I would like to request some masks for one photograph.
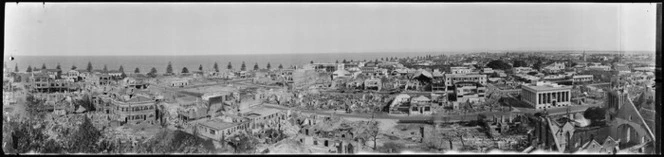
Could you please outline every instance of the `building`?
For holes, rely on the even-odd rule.
[[[339,66],[335,63],[314,63],[313,66],[315,70],[323,72],[333,72],[337,70]]]
[[[467,67],[450,67],[450,73],[453,74],[467,74],[472,72],[472,70]]]
[[[332,79],[343,78],[347,78],[351,77],[351,73],[343,69],[337,69],[337,70],[333,72]]]
[[[329,73],[320,73],[315,70],[311,69],[298,69],[293,72],[293,88],[296,89],[303,89],[308,88],[315,85],[325,85],[329,83],[331,86],[332,80],[332,75]]]
[[[459,83],[455,83],[455,91],[454,91],[456,98],[456,102],[473,102],[471,103],[480,102],[484,102],[485,98],[486,91],[486,87],[483,85],[479,83],[475,82],[457,82]]]
[[[540,77],[533,76],[524,74],[518,74],[514,75],[517,79],[532,83],[532,82],[536,82],[540,80]]]
[[[156,115],[157,111],[156,101],[148,96],[140,94],[129,93],[128,89],[121,89],[121,90],[112,92],[105,95],[99,95],[93,97],[93,102],[97,110],[108,117],[109,120],[114,121],[120,122],[122,124],[137,124],[141,123],[156,124],[158,119]]]
[[[445,83],[444,82],[445,80],[444,73],[441,72],[437,69],[435,69],[432,74],[433,77],[432,82],[432,91],[445,91],[446,89]]]
[[[483,68],[482,73],[486,74],[490,74],[494,73],[494,70],[491,68]]]
[[[375,78],[371,78],[373,79],[366,79],[364,82],[364,88],[365,90],[369,89],[373,89],[380,90],[382,89],[382,86],[381,79]]]
[[[412,115],[428,115],[432,114],[432,100],[429,98],[423,95],[420,95],[420,96],[412,98],[410,101],[410,108],[409,113]]]
[[[565,69],[565,65],[564,63],[560,63],[556,62],[557,63],[554,63],[543,68],[544,71],[550,73],[557,73]]]
[[[592,82],[593,80],[593,75],[574,75],[572,78],[573,82],[575,83],[579,83]]]
[[[592,66],[590,66],[586,67],[586,70],[590,70],[603,71],[607,71],[611,70],[611,67],[610,66],[594,65]]]
[[[482,85],[486,85],[487,81],[487,75],[479,74],[445,74],[445,80],[444,82],[447,87],[453,87],[455,83],[460,82],[476,82]]]
[[[522,73],[526,73],[535,71],[535,70],[529,67],[514,67],[513,69],[514,73],[520,74]]]
[[[184,97],[176,99],[176,101],[179,107],[178,107],[176,112],[178,116],[177,117],[185,121],[192,120],[194,120],[206,117],[208,114],[207,110],[208,110],[207,104],[204,104],[201,100],[196,97]]]
[[[49,76],[46,74],[34,74],[31,78],[31,90],[37,92],[63,92],[68,91],[70,92],[75,91],[80,89],[78,85],[79,84],[77,84],[66,79],[54,79]]]
[[[571,86],[565,86],[552,83],[538,82],[531,85],[523,85],[521,95],[522,93],[522,100],[532,106],[536,109],[543,109],[559,107],[568,106],[570,105],[571,95]]]
[[[234,122],[230,122],[223,120],[219,118],[213,118],[209,119],[201,119],[196,121],[195,129],[194,132],[199,135],[199,137],[209,138],[215,141],[221,141],[221,139],[225,139],[236,134],[242,130],[248,129],[248,123]]]

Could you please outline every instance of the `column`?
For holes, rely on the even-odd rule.
[[[535,104],[540,104],[541,102],[541,94],[540,93],[536,93],[536,99],[537,99]]]
[[[565,100],[569,102],[571,99],[571,95],[570,91],[567,91],[566,94],[566,99],[568,100]]]

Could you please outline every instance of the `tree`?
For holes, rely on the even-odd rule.
[[[203,70],[202,64],[198,66],[200,67],[198,69],[199,71],[203,71]]]
[[[56,67],[56,69],[61,70],[61,67],[59,62]]]
[[[104,65],[103,71],[106,72],[108,72],[108,70],[106,65]]]
[[[339,63],[338,59],[337,61],[336,59],[335,63]]]
[[[18,73],[19,71],[17,63],[15,66],[14,72]]]
[[[47,68],[45,64],[44,62],[41,68],[42,70]]]
[[[169,60],[169,62],[166,69],[166,74],[172,74],[173,72],[172,64]]]
[[[259,69],[257,62],[254,66],[253,70],[259,70]]]
[[[32,72],[32,68],[33,67],[29,66],[28,67],[26,70],[26,72]]]
[[[123,66],[121,64],[119,70],[123,75],[125,73],[124,70]]]
[[[231,62],[229,62],[227,68],[227,69],[231,70],[232,69],[232,65]]]
[[[139,74],[140,72],[139,68],[137,66],[134,71],[135,74]]]
[[[591,120],[593,122],[595,122],[603,120],[605,117],[606,111],[604,108],[596,107],[591,107],[587,109],[586,109],[583,114],[584,118]]]
[[[533,68],[539,70],[543,67],[543,63],[542,60],[538,60],[533,66]]]
[[[45,140],[48,139],[48,135],[43,133],[47,125],[39,125],[39,127],[33,127],[41,123],[37,120],[33,119],[28,119],[28,120],[13,126],[17,126],[13,130],[11,134],[13,141],[12,145],[14,146],[16,153],[27,153],[31,151],[38,152],[43,152]],[[15,121],[11,123],[16,123]]]
[[[341,62],[343,63],[347,63],[346,59],[345,59]]]
[[[184,66],[181,73],[185,74],[190,72],[188,70],[186,67],[185,67]]]
[[[242,134],[236,135],[230,138],[229,142],[234,149],[235,153],[245,153],[250,152],[255,149],[256,149],[256,145],[258,144],[258,140],[243,133]]]
[[[362,125],[366,127],[361,131],[363,131],[362,134],[365,138],[372,140],[374,144],[373,149],[376,150],[377,141],[377,137],[379,134],[379,122],[377,121],[371,120],[373,121],[367,121],[365,125]]]
[[[314,64],[314,63],[313,59],[311,62],[310,60],[310,64]]]
[[[501,60],[494,60],[490,62],[485,66],[493,69],[507,70],[512,68],[513,67]]]
[[[87,65],[87,69],[85,69],[89,72],[92,72],[93,68],[93,67],[90,61],[89,61]]]
[[[525,61],[519,60],[514,60],[513,63],[513,67],[526,67],[528,66],[527,63],[523,62]]]
[[[271,69],[271,64],[268,62],[267,66],[266,66],[268,70]]]
[[[87,116],[85,116],[83,123],[79,125],[78,129],[75,133],[71,135],[69,144],[68,148],[69,148],[68,152],[85,153],[95,153],[97,149],[97,143],[102,135],[100,131],[95,128]]]
[[[78,68],[74,65],[72,65],[71,70],[76,70]]]
[[[283,67],[281,63],[278,67],[279,69],[283,69]]]
[[[213,66],[213,67],[215,71],[215,72],[219,72],[219,68],[217,62],[215,62]]]
[[[154,78],[155,77],[157,77],[157,71],[155,67],[153,67],[147,75]]]
[[[241,71],[245,71],[246,70],[246,66],[244,61],[243,60],[241,67]]]

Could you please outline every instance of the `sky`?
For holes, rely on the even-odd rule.
[[[556,51],[560,50],[591,51],[655,51],[655,4],[592,4],[574,3],[570,4],[552,3],[521,4],[517,3],[468,3],[464,4],[446,3],[289,3],[125,3],[7,3],[5,10],[5,55],[193,55],[250,54],[317,53],[398,52],[431,52]]]

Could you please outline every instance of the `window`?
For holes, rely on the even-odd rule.
[[[216,131],[211,129],[210,130],[210,134],[215,135],[216,133]]]

